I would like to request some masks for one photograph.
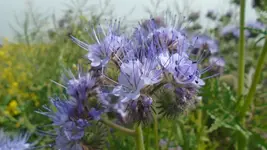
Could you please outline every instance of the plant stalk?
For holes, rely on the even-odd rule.
[[[156,149],[154,150],[159,150],[159,143],[158,128],[158,121],[157,114],[154,114],[154,131],[155,141],[155,145]]]
[[[238,96],[241,97],[242,97],[244,88],[244,83],[245,65],[245,53],[244,55],[245,49],[245,39],[244,30],[245,24],[245,0],[240,0],[240,26],[239,33],[240,31],[239,44],[239,55],[238,72],[239,77],[238,80]]]
[[[126,134],[133,136],[135,136],[136,132],[135,134],[135,131],[124,127],[116,124],[109,120],[105,119],[102,119],[99,121],[106,125],[110,127],[120,131]]]
[[[135,128],[136,136],[136,146],[137,150],[145,150],[144,143],[143,135],[141,123],[139,124],[137,124]]]
[[[265,37],[265,42],[258,60],[255,72],[253,77],[252,84],[250,88],[247,96],[243,106],[241,108],[241,119],[243,119],[244,118],[247,111],[248,111],[249,107],[251,104],[255,94],[257,85],[260,79],[261,72],[264,65],[264,62],[267,58],[267,34]]]

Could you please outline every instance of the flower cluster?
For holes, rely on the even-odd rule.
[[[12,136],[6,133],[2,130],[0,130],[0,150],[25,150],[30,149],[32,145],[28,143],[27,142],[27,141],[29,137],[29,135],[27,134],[21,134],[16,136],[14,135]]]
[[[60,149],[82,149],[87,142],[83,141],[87,138],[85,132],[89,130],[94,122],[99,120],[103,117],[104,113],[112,113],[121,118],[124,122],[129,124],[136,123],[149,123],[153,118],[153,113],[159,111],[164,116],[175,116],[183,111],[188,104],[198,99],[198,91],[205,83],[203,80],[210,77],[201,78],[202,74],[210,70],[213,67],[201,68],[200,65],[206,56],[200,51],[205,50],[211,54],[218,53],[218,46],[216,41],[206,36],[202,36],[189,38],[184,30],[175,25],[168,26],[159,19],[150,19],[135,28],[133,34],[129,36],[120,32],[120,22],[116,21],[109,25],[106,29],[99,25],[96,29],[92,29],[92,36],[95,41],[93,44],[88,44],[82,41],[70,34],[69,36],[72,41],[89,53],[86,56],[90,62],[91,69],[85,73],[80,71],[77,77],[69,73],[70,78],[65,77],[65,84],[58,84],[65,88],[68,96],[68,100],[63,100],[54,97],[51,101],[56,110],[46,107],[47,112],[38,112],[49,117],[56,128],[56,147]],[[156,95],[163,89],[166,89],[173,93],[175,98],[171,100],[158,99]],[[114,77],[109,74],[116,74]],[[165,103],[166,100],[171,103]],[[159,105],[158,108],[153,106]],[[217,61],[211,63],[216,64]]]
[[[244,26],[250,29],[253,29],[251,30],[245,30],[245,34],[244,32],[246,38],[253,38],[257,36],[258,35],[257,32],[253,31],[254,30],[265,30],[266,28],[266,26],[262,23],[258,21],[254,22],[251,21],[249,22]],[[240,37],[240,33],[239,31],[240,27],[233,25],[228,25],[221,29],[220,34],[221,36],[226,38],[227,39],[232,38],[230,37],[238,38]]]
[[[204,49],[213,54],[218,52],[218,42],[205,35],[196,36],[189,38],[184,30],[175,26],[168,26],[164,23],[160,22],[160,19],[152,19],[146,21],[135,28],[133,34],[129,36],[119,33],[119,24],[112,24],[106,33],[101,26],[92,32],[96,43],[91,45],[79,40],[70,34],[70,38],[81,47],[88,51],[87,57],[91,63],[91,66],[101,68],[101,76],[105,83],[109,83],[108,88],[107,85],[100,85],[98,92],[98,99],[101,104],[105,106],[105,112],[114,111],[122,116],[126,118],[132,118],[138,116],[144,120],[147,118],[143,116],[150,116],[151,110],[152,104],[156,103],[156,99],[153,96],[153,92],[156,87],[169,83],[176,87],[182,88],[188,89],[188,87],[195,89],[195,91],[206,83],[201,79],[201,75],[212,67],[202,69],[198,67],[206,56],[200,54],[192,60],[191,55],[197,55],[193,52],[199,51]],[[108,75],[108,69],[111,65],[115,65],[118,73],[118,79],[111,79]],[[186,97],[188,101],[196,96],[198,92],[194,92],[194,96]],[[217,61],[209,61],[217,65]]]
[[[91,126],[91,121],[99,120],[102,112],[98,106],[92,104],[93,99],[88,99],[96,94],[96,79],[89,73],[84,73],[80,71],[76,78],[70,71],[68,75],[72,78],[65,77],[65,85],[60,85],[65,87],[66,91],[69,96],[68,100],[63,100],[59,98],[51,98],[51,104],[57,109],[54,112],[52,108],[44,107],[46,110],[45,112],[41,111],[37,112],[49,117],[52,121],[55,128],[56,135],[56,140],[55,147],[59,149],[69,149],[82,150],[83,144],[83,140],[85,133],[86,128]]]

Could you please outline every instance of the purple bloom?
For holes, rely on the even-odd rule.
[[[91,62],[91,66],[95,67],[102,66],[100,67],[105,67],[109,61],[116,53],[122,50],[128,43],[128,42],[124,37],[120,36],[119,35],[120,22],[116,22],[114,23],[109,25],[107,31],[106,31],[99,25],[96,30],[94,29],[92,30],[92,34],[94,39],[96,43],[91,45],[79,40],[80,39],[75,38],[74,36],[70,35],[69,36],[71,40],[82,48],[88,51],[87,57]],[[102,39],[100,38],[105,37]]]
[[[93,120],[100,120],[100,115],[103,113],[99,110],[94,109],[96,108],[91,108],[89,112],[90,118],[91,116]]]
[[[89,127],[91,125],[87,120],[86,118],[82,118],[76,113],[77,111],[77,106],[75,102],[76,101],[65,100],[65,101],[58,99],[52,99],[51,101],[54,106],[55,106],[56,110],[54,113],[54,111],[50,109],[45,107],[45,109],[49,111],[47,112],[38,112],[40,113],[47,116],[53,121],[53,125],[55,125],[56,135],[57,135],[55,140],[56,140],[55,146],[59,149],[63,149],[70,150],[75,149],[80,149],[82,150],[82,146],[80,145],[81,141],[84,136],[85,132],[85,128]]]
[[[254,29],[263,30],[267,27],[262,23],[258,21],[254,22],[251,21],[247,23],[246,26]]]
[[[218,45],[218,41],[214,40],[208,36],[204,35],[197,35],[193,37],[192,40],[194,49],[200,50],[203,49],[201,50],[205,49],[209,50],[211,54],[213,54],[219,51]]]
[[[66,122],[63,126],[63,131],[65,134],[68,140],[77,140],[81,139],[84,135],[84,128],[78,126],[75,122],[71,121]]]
[[[29,143],[27,143],[27,141],[29,137],[29,135],[27,134],[23,134],[11,136],[6,133],[2,130],[0,130],[0,150],[26,150],[31,148],[29,147],[33,146]]]
[[[140,95],[140,91],[145,85],[144,80],[141,79],[141,71],[140,73],[141,63],[138,61],[130,61],[127,63],[123,63],[121,66],[121,72],[118,79],[119,83],[120,84],[113,89],[113,93],[114,95],[122,97],[121,103],[122,102],[126,102],[130,100],[134,100],[138,98]]]
[[[175,67],[173,72],[172,73],[174,77],[174,78],[178,84],[193,84],[200,85],[200,86],[204,85],[204,81],[200,79],[197,63],[190,60],[186,57],[182,57],[177,54],[175,54],[171,57],[174,57]]]
[[[90,50],[87,56],[90,61],[93,62],[90,64],[94,67],[101,66],[103,67],[106,66],[110,59],[112,59],[112,54],[115,54],[126,46],[127,44],[126,40],[122,37],[113,35],[110,35],[106,37],[105,38],[101,43],[94,44],[90,46]]]
[[[190,45],[190,43],[187,38],[185,34],[183,32],[179,32],[179,31],[173,28],[164,28],[162,27],[149,34],[148,39],[152,40],[153,38],[155,45],[156,43],[156,47],[161,47],[161,53],[163,48],[163,50],[167,49],[171,51],[180,53],[185,52],[187,51]]]
[[[200,86],[204,85],[204,81],[200,79],[200,75],[197,67],[198,63],[196,62],[191,61],[186,53],[179,54],[177,53],[170,55],[167,53],[162,53],[159,57],[160,61],[162,65],[165,69],[168,72],[172,74],[175,80],[178,84],[192,84]]]
[[[55,107],[57,111],[55,113],[52,109],[45,107],[44,108],[48,111],[46,112],[37,112],[39,113],[49,117],[53,122],[54,125],[60,126],[67,122],[74,111],[74,110],[76,106],[75,102],[66,100],[65,101],[61,100],[58,98],[53,99],[52,97],[51,102]]]
[[[57,132],[56,143],[56,148],[64,150],[83,150],[82,146],[81,145],[79,140],[70,140],[66,135],[64,132],[65,131],[61,131],[62,129],[60,131],[60,128]]]
[[[223,58],[212,56],[214,57],[211,57],[209,58],[209,62],[211,65],[215,64],[215,66],[224,67],[225,65],[225,60]]]
[[[91,92],[95,89],[92,89],[95,87],[96,79],[92,77],[93,76],[89,73],[84,73],[86,74],[80,73],[79,73],[77,78],[72,74],[70,73],[72,77],[72,79],[68,80],[67,83],[67,92],[70,96],[74,97],[77,102],[79,114],[80,113],[83,111],[83,106],[84,102],[88,97],[89,92]]]
[[[116,96],[109,91],[99,90],[98,93],[98,99],[101,104],[104,108],[104,112],[113,112],[117,113],[124,118],[127,114],[125,110],[126,110],[127,106],[127,103],[124,103],[120,101],[120,97],[118,96]]]
[[[250,36],[249,37],[253,38],[258,36],[258,35],[257,31],[254,30],[265,30],[266,28],[266,26],[262,23],[258,21],[254,22],[248,22],[246,25],[246,27],[252,28],[248,30],[250,32]]]
[[[221,36],[226,36],[231,35],[235,37],[235,38],[239,38],[240,36],[240,34],[239,27],[238,27],[234,25],[227,25],[229,26],[225,26],[220,32]],[[250,35],[249,31],[245,30],[245,37],[248,37]]]
[[[121,72],[118,80],[120,85],[116,86],[113,91],[114,95],[123,97],[124,98],[120,101],[122,102],[126,102],[130,100],[136,100],[140,95],[140,90],[146,86],[147,85],[152,85],[157,83],[160,82],[161,78],[161,71],[158,67],[157,63],[153,62],[152,60],[144,58],[143,63],[142,63],[138,60],[130,60],[129,62],[121,64],[120,68]]]

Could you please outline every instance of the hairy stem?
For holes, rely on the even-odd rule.
[[[245,37],[244,33],[245,19],[245,0],[240,0],[240,27],[239,48],[239,56],[238,73],[239,76],[238,81],[238,95],[240,98],[243,94],[244,87],[244,83],[245,65],[245,58],[244,60],[245,54],[244,56],[245,48]]]
[[[106,125],[110,127],[120,131],[126,134],[133,136],[135,136],[136,132],[135,134],[135,131],[124,127],[116,124],[109,120],[105,119],[102,119],[99,121]]]
[[[154,131],[155,141],[155,145],[156,149],[154,150],[159,150],[159,143],[158,128],[158,120],[156,112],[154,115]]]
[[[248,110],[250,105],[251,105],[253,99],[256,91],[256,87],[260,79],[261,72],[264,65],[264,60],[266,60],[267,58],[267,34],[265,37],[265,41],[262,51],[258,60],[255,72],[253,77],[252,84],[250,88],[247,96],[243,106],[241,108],[241,119],[244,118],[245,115]]]
[[[145,150],[144,143],[143,135],[141,123],[139,124],[137,124],[135,128],[136,136],[136,146],[137,150]]]

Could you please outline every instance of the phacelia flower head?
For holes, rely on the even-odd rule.
[[[76,107],[77,107],[74,101],[63,101],[58,98],[52,98],[51,100],[51,104],[55,107],[57,111],[54,112],[53,110],[45,106],[44,107],[46,111],[47,112],[44,112],[38,111],[38,113],[42,114],[48,117],[53,121],[53,125],[60,126],[69,121],[71,114],[72,116],[74,112]]]
[[[94,92],[96,85],[96,78],[92,77],[91,73],[85,73],[79,72],[77,77],[75,77],[70,71],[69,73],[69,77],[70,75],[71,79],[68,79],[66,76],[65,78],[67,94],[73,97],[77,102],[79,110],[78,110],[79,112],[83,111],[83,106],[85,102],[88,98],[88,96]]]
[[[82,149],[82,139],[84,136],[84,130],[89,127],[91,126],[90,121],[97,120],[99,119],[100,115],[99,111],[93,108],[92,108],[86,112],[85,110],[82,115],[78,112],[77,101],[71,100],[62,100],[58,98],[52,98],[51,101],[52,105],[57,109],[55,111],[47,107],[43,107],[45,108],[47,112],[41,112],[39,111],[38,113],[48,116],[52,121],[55,128],[56,134],[52,133],[51,134],[51,135],[55,135],[55,146],[59,149],[68,149],[72,150],[74,148],[78,149]]]
[[[114,30],[113,26],[106,32],[102,29],[93,30],[92,34],[95,39],[95,43],[91,45],[82,42],[72,36],[71,39],[80,46],[88,51],[88,57],[91,62],[91,66],[99,71],[94,77],[85,75],[82,75],[77,78],[73,78],[68,81],[67,92],[76,102],[75,112],[75,117],[70,117],[70,122],[66,128],[62,127],[66,133],[69,128],[80,134],[71,139],[77,141],[82,133],[77,123],[77,119],[92,120],[99,120],[102,113],[107,112],[114,112],[125,118],[129,118],[133,122],[138,122],[152,119],[153,103],[157,103],[157,98],[152,100],[153,94],[155,94],[155,90],[159,89],[167,83],[171,84],[174,88],[171,89],[172,92],[181,97],[178,101],[176,98],[171,101],[175,103],[174,111],[180,111],[179,106],[186,106],[183,102],[187,104],[190,100],[196,98],[198,89],[202,87],[205,83],[201,75],[211,69],[208,67],[201,70],[200,64],[206,56],[201,55],[193,55],[192,49],[196,49],[200,50],[205,49],[209,50],[212,55],[218,52],[218,42],[207,36],[203,35],[193,37],[192,39],[188,37],[184,29],[177,25],[175,19],[170,21],[172,22],[169,26],[167,22],[159,22],[155,19],[150,19],[139,25],[130,36],[121,34],[118,30]],[[92,107],[85,103],[90,96],[94,96],[101,107]],[[93,89],[95,95],[88,94],[88,89]],[[97,88],[94,89],[96,82],[95,78],[100,79],[97,83]],[[73,136],[70,134],[64,135],[68,138]],[[160,105],[166,108],[167,105]],[[191,58],[192,54],[195,59]]]
[[[142,55],[143,54],[139,55],[139,49],[135,48],[137,49],[133,49],[133,57],[132,55],[130,59],[129,57],[125,60],[126,61],[121,63],[120,68],[120,72],[118,80],[119,85],[118,85],[114,88],[113,93],[114,95],[123,97],[122,102],[125,102],[131,100],[136,100],[140,95],[140,90],[149,85],[153,85],[160,82],[162,78],[162,71],[160,67],[159,66],[158,62],[152,59],[151,58],[157,54],[155,54],[153,49],[148,49],[147,53]]]
[[[226,66],[225,65],[225,60],[224,59],[220,57],[213,56],[209,58],[209,62],[211,65],[214,64],[217,66],[222,67]]]
[[[120,26],[120,22],[115,21],[115,23],[111,23],[108,27],[107,31],[104,30],[102,26],[98,26],[96,29],[92,29],[92,34],[94,38],[93,39],[97,42],[94,44],[88,44],[84,42],[83,42],[71,35],[69,35],[72,41],[84,49],[88,51],[87,57],[91,62],[91,66],[95,67],[102,66],[100,67],[105,67],[113,56],[125,47],[128,43],[127,39],[122,36],[119,35]]]
[[[211,72],[218,73],[222,74],[224,70],[224,68],[226,64],[225,60],[221,57],[215,56],[211,56],[209,59],[209,63],[211,67],[212,65],[211,70]]]
[[[6,133],[1,129],[0,132],[0,150],[29,150],[32,146],[31,144],[27,142],[29,137],[29,135],[27,134],[13,135],[13,136]]]
[[[165,50],[168,50],[174,52],[179,52],[179,53],[187,51],[190,45],[190,43],[185,34],[174,28],[168,27],[164,27],[166,28],[161,27],[150,34],[148,37],[154,43],[156,48],[159,48],[160,53],[161,52]]]
[[[250,33],[249,37],[253,38],[258,36],[258,32],[256,31],[262,31],[266,29],[266,25],[265,25],[262,23],[258,21],[253,22],[251,21],[247,23],[246,26],[247,27],[251,29],[248,30]]]
[[[91,61],[91,65],[94,67],[100,66],[105,67],[112,57],[112,55],[117,53],[118,52],[127,44],[125,39],[122,37],[121,37],[114,35],[110,35],[104,39],[103,42],[96,44],[91,45],[90,48],[91,51],[89,52],[87,56],[90,61]]]
[[[218,45],[218,41],[215,40],[208,36],[204,35],[197,35],[192,38],[192,40],[194,49],[193,52],[196,53],[202,50],[209,50],[211,54],[217,53],[219,50]]]
[[[264,24],[258,21],[253,22],[251,21],[247,23],[246,26],[252,28],[260,30],[264,30],[266,27]]]
[[[240,36],[240,34],[239,27],[238,27],[234,25],[229,25],[225,26],[225,27],[221,29],[220,34],[222,37],[226,37],[228,39],[230,37],[239,38]],[[245,37],[248,37],[250,35],[249,31],[245,30]]]
[[[113,94],[111,90],[105,89],[99,89],[98,92],[98,100],[99,100],[101,104],[104,109],[104,112],[113,112],[119,115],[123,118],[127,115],[126,109],[127,107],[127,103],[124,103],[120,101],[120,97]]]

